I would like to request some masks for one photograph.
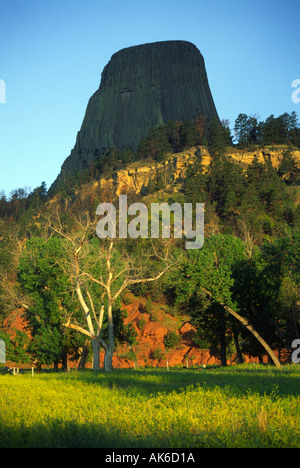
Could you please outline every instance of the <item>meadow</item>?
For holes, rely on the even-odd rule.
[[[299,410],[300,366],[288,365],[281,368],[256,365],[242,365],[224,368],[188,369],[173,369],[168,372],[164,369],[117,369],[110,373],[87,371],[75,371],[68,373],[52,373],[9,375],[0,375],[0,448],[49,448],[90,448],[142,448],[253,447],[265,447],[300,448]]]

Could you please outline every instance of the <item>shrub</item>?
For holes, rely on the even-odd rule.
[[[180,336],[174,331],[170,330],[171,331],[168,331],[164,338],[164,344],[166,348],[172,348],[176,347],[180,340]]]
[[[131,296],[127,295],[123,297],[122,300],[125,306],[126,305],[132,304],[133,300]]]
[[[152,350],[151,354],[151,358],[154,359],[159,359],[163,358],[164,354],[164,352],[161,348],[157,348],[154,350]]]
[[[145,312],[151,314],[151,313],[153,310],[153,303],[151,299],[147,299],[144,309],[145,309]]]
[[[155,311],[155,307],[154,304],[151,299],[147,299],[144,309],[145,312],[149,314],[149,317],[150,321],[157,321],[158,319],[158,314],[156,309]]]
[[[147,321],[145,318],[146,317],[141,317],[139,320],[138,325],[139,329],[143,330],[145,328]]]

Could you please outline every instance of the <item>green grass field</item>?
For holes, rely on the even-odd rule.
[[[300,447],[299,409],[300,366],[294,365],[277,368],[270,366],[244,365],[225,368],[215,368],[199,370],[172,370],[168,372],[164,369],[116,370],[112,373],[85,371],[66,374],[44,373],[32,377],[30,373],[26,374],[0,376],[0,447],[51,447],[156,448],[237,447]]]

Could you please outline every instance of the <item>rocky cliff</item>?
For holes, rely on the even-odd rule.
[[[72,174],[81,169],[85,169],[94,160],[114,146],[122,149],[128,146],[135,150],[138,144],[147,134],[150,128],[166,123],[170,120],[179,121],[191,120],[203,114],[209,120],[218,117],[209,86],[203,56],[194,44],[184,41],[165,41],[131,47],[122,50],[114,54],[102,73],[100,86],[89,101],[81,128],[77,135],[76,143],[70,155],[63,164],[60,174],[52,187],[56,186],[63,176]]]
[[[197,147],[175,154],[171,154],[161,162],[146,163],[136,162],[129,165],[125,168],[114,173],[112,177],[102,178],[94,183],[94,188],[117,196],[121,194],[139,194],[152,182],[156,180],[161,175],[164,188],[169,189],[176,192],[186,175],[188,168],[195,163],[197,156],[201,151],[202,165],[207,167],[211,161],[211,157],[206,147]],[[271,160],[273,166],[277,169],[282,156],[282,152],[288,148],[283,146],[279,146],[273,149],[268,148],[250,151],[241,150],[233,148],[227,151],[227,157],[231,159],[238,164],[245,168],[257,157],[259,162],[263,162],[267,159]],[[293,149],[293,155],[300,169],[300,150]]]

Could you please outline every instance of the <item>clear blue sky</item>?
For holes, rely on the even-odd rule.
[[[229,119],[232,128],[238,113],[258,114],[262,121],[271,114],[277,116],[285,112],[296,111],[300,119],[300,105],[292,102],[292,81],[300,78],[300,0],[72,0],[0,0],[0,79],[6,83],[6,103],[0,103],[0,190],[4,190],[8,196],[13,189],[26,186],[33,189],[45,181],[48,189],[59,172],[62,164],[75,144],[76,135],[80,128],[89,99],[99,86],[102,71],[112,54],[125,47],[163,40],[186,40],[195,44],[204,56],[211,89],[220,118]]]

